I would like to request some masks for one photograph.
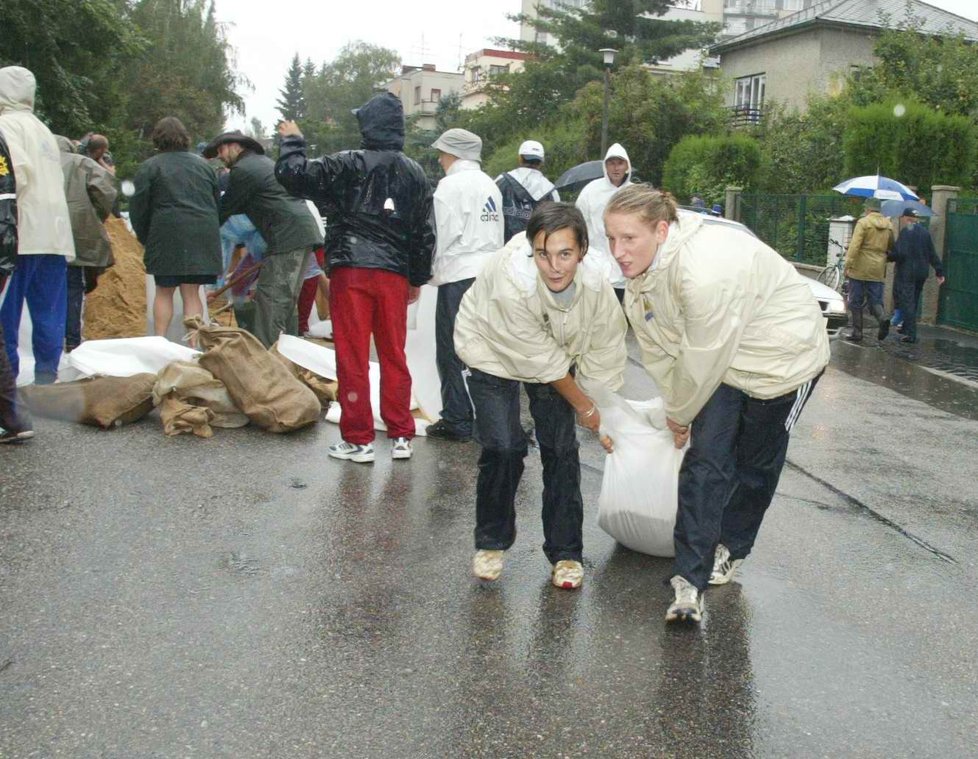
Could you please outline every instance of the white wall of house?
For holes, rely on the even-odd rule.
[[[727,91],[727,105],[737,105],[737,81],[749,77],[765,75],[764,103],[776,101],[801,111],[805,109],[809,92],[830,93],[837,91],[842,78],[855,66],[874,64],[873,51],[876,35],[843,29],[822,28],[810,30],[763,42],[745,48],[724,52],[721,58],[721,68],[724,76],[732,81],[732,85]]]
[[[463,74],[451,72],[437,71],[433,65],[425,64],[421,68],[405,66],[401,75],[387,84],[386,89],[399,97],[402,102],[406,118],[419,114],[418,126],[423,129],[433,129],[435,125],[435,115],[440,99],[452,93],[461,91],[463,83]]]

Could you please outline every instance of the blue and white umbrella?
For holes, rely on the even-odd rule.
[[[871,197],[886,200],[915,200],[919,197],[907,186],[895,180],[879,175],[868,175],[849,179],[835,186],[833,190],[849,196],[862,197]]]

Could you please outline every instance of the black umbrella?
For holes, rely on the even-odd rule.
[[[559,191],[576,192],[580,190],[588,183],[604,176],[604,162],[600,160],[594,160],[579,164],[569,169],[560,176],[554,185]]]

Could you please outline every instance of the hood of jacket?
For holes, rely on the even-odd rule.
[[[75,153],[75,147],[69,138],[59,135],[55,135],[55,139],[61,152],[64,153]]]
[[[382,93],[372,98],[364,105],[355,111],[362,137],[362,148],[370,150],[399,150],[403,148],[405,131],[403,106],[399,98],[391,93]]]
[[[890,219],[879,212],[874,211],[867,214],[865,218],[868,223],[876,229],[885,230],[891,230],[892,227]]]
[[[610,185],[611,181],[608,176],[606,163],[609,158],[620,158],[626,161],[628,165],[628,169],[622,184],[618,187],[624,187],[631,181],[632,167],[628,154],[622,145],[618,143],[614,143],[608,149],[602,163],[602,167],[605,179]]]
[[[32,72],[25,68],[18,66],[0,67],[0,113],[7,111],[24,111],[33,112],[36,92],[36,79]]]
[[[543,174],[539,169],[523,166],[507,172],[515,180],[521,184],[535,201],[537,201],[553,192],[555,186]]]

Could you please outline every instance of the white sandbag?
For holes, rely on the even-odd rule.
[[[436,348],[435,339],[435,316],[437,297],[437,287],[426,285],[421,287],[419,299],[408,308],[409,324],[406,342],[406,358],[412,378],[412,395],[425,418],[433,422],[439,419],[442,408],[441,387],[435,357]]]
[[[94,376],[98,375],[124,377],[142,373],[157,374],[170,363],[176,361],[193,361],[200,352],[158,336],[123,338],[85,341],[68,355],[67,365],[83,376]]]
[[[332,321],[328,319],[326,320],[318,320],[318,316],[314,307],[310,316],[309,324],[309,328],[306,334],[307,336],[331,340],[333,336],[332,329]]]
[[[277,341],[277,349],[283,356],[299,366],[327,379],[337,379],[335,351],[298,337],[282,334]],[[378,363],[371,361],[368,367],[371,405],[374,417],[374,430],[386,431],[386,426],[380,416],[380,368]],[[332,404],[325,417],[327,422],[338,423],[341,411],[342,399],[342,386],[338,403]],[[428,423],[423,420],[416,420],[417,435],[423,435]],[[415,397],[412,393],[410,409],[418,408]]]
[[[675,449],[672,434],[666,426],[662,398],[646,401],[629,401],[608,392],[598,399],[602,431],[613,439],[614,451],[606,457],[598,514],[598,526],[623,545],[633,550],[655,556],[670,557],[674,555],[673,534],[677,512],[679,471],[685,451]]]

